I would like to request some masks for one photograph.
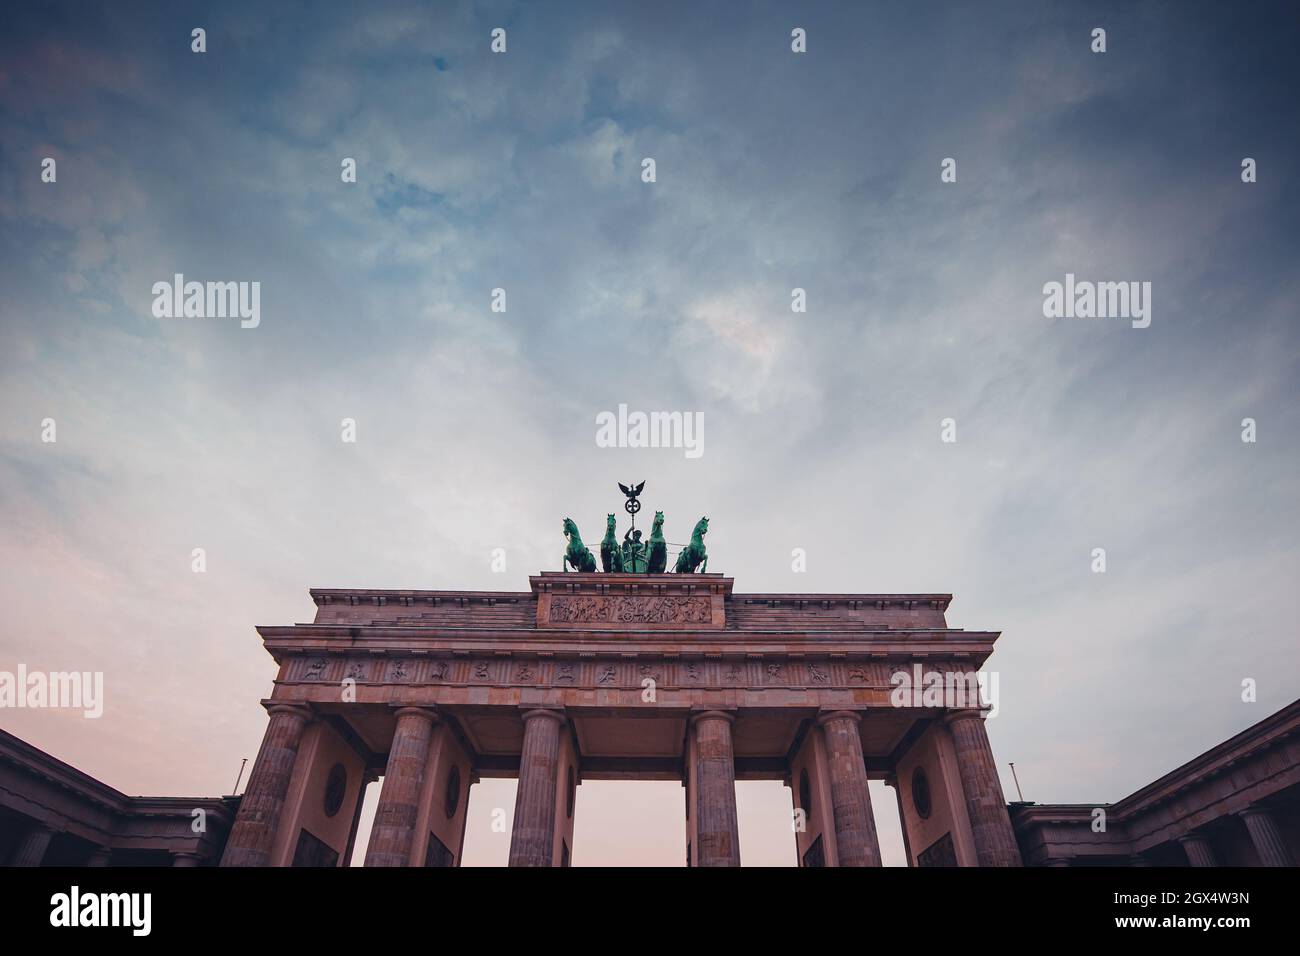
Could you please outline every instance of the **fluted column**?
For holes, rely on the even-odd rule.
[[[734,758],[732,735],[733,715],[720,711],[706,711],[693,716],[690,727],[695,739],[695,804],[697,844],[695,848],[696,865],[702,867],[740,866],[740,859],[736,804]]]
[[[43,824],[37,824],[26,833],[16,848],[9,865],[16,867],[40,867],[53,836],[53,830]]]
[[[835,711],[818,717],[826,748],[830,780],[837,861],[840,867],[881,867],[881,857],[870,799],[865,764],[858,727],[861,717],[852,711]]]
[[[95,848],[88,857],[84,865],[89,868],[101,868],[108,867],[111,861],[111,848],[107,846],[101,846]]]
[[[409,867],[432,730],[438,714],[432,708],[400,707],[396,712],[397,724],[387,761],[382,787],[365,860],[365,867]]]
[[[1193,867],[1214,867],[1218,865],[1213,848],[1205,837],[1195,834],[1189,834],[1179,838],[1179,842],[1183,847],[1188,858],[1189,864]]]
[[[508,864],[519,867],[548,867],[553,865],[560,730],[564,723],[564,715],[560,710],[539,708],[526,711],[523,716],[525,726],[511,843]]]
[[[944,717],[953,739],[966,806],[976,847],[978,865],[982,867],[1016,867],[1022,864],[981,713],[975,709],[964,709],[951,712]]]
[[[310,708],[300,704],[273,703],[268,705],[269,723],[221,861],[222,866],[265,866],[269,865],[302,736],[311,716]]]
[[[1291,854],[1270,811],[1262,807],[1249,807],[1237,813],[1248,829],[1250,837],[1259,857],[1261,866],[1274,867],[1289,867],[1293,865]]]

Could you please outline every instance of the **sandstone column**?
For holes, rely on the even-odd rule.
[[[1193,867],[1214,867],[1218,865],[1212,846],[1205,837],[1194,834],[1189,834],[1179,838],[1179,842],[1183,847],[1189,860],[1189,864]]]
[[[556,800],[561,728],[566,720],[560,710],[539,708],[526,711],[523,716],[525,726],[511,843],[508,864],[519,867],[548,867],[554,865],[553,855],[556,818]]]
[[[221,861],[221,866],[265,866],[269,863],[303,732],[311,716],[310,708],[300,704],[270,703],[267,707],[270,720]]]
[[[54,834],[52,829],[45,825],[38,823],[27,832],[16,847],[9,865],[16,867],[39,867],[42,862]]]
[[[1022,864],[981,713],[976,708],[951,711],[945,717],[955,748],[961,782],[976,849],[978,866],[1016,867]]]
[[[111,861],[111,847],[107,846],[101,846],[95,848],[88,857],[84,865],[89,868],[99,868],[108,867]]]
[[[736,805],[734,760],[731,728],[734,718],[731,714],[714,710],[692,715],[691,732],[695,736],[696,759],[695,774],[696,788],[695,801],[697,845],[694,849],[695,865],[702,867],[740,866],[740,860]]]
[[[1289,867],[1293,865],[1291,854],[1271,813],[1263,807],[1249,807],[1237,813],[1248,829],[1250,837],[1260,859],[1260,865],[1270,867]]]
[[[881,858],[870,800],[865,764],[858,728],[861,717],[852,711],[835,711],[818,717],[826,747],[831,789],[834,827],[838,865],[842,867],[881,866]]]
[[[175,852],[171,854],[171,866],[174,868],[194,868],[200,866],[200,858],[198,854],[187,852]]]
[[[437,715],[435,709],[420,707],[401,707],[396,712],[397,724],[389,753],[382,787],[365,860],[366,867],[403,867],[411,865],[410,858],[432,731]]]

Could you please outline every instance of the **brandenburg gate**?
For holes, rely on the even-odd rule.
[[[529,591],[312,590],[317,611],[312,623],[257,628],[279,669],[266,707],[270,720],[222,860],[225,866],[347,865],[352,856],[365,786],[383,776],[366,866],[459,866],[471,785],[483,776],[519,779],[509,858],[511,866],[567,866],[572,856],[576,789],[586,779],[680,780],[684,791],[683,858],[692,866],[739,866],[735,780],[782,779],[792,792],[792,838],[803,866],[878,866],[881,862],[867,781],[880,778],[895,789],[910,865],[1019,866],[1020,858],[979,707],[898,705],[892,675],[917,671],[974,674],[990,654],[998,634],[947,627],[948,594],[734,594],[732,579],[716,573],[599,572],[584,570],[533,575]]]

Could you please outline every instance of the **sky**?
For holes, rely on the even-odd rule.
[[[950,626],[1003,632],[992,659],[1002,699],[988,732],[1011,798],[1010,760],[1028,801],[1113,802],[1292,701],[1300,690],[1294,598],[1300,567],[1297,269],[1300,14],[1294,4],[1026,3],[551,3],[13,4],[0,42],[0,525],[0,669],[103,671],[106,709],[97,721],[63,710],[0,711],[0,726],[130,794],[209,795],[230,791],[242,758],[256,756],[275,669],[253,626],[311,620],[310,586],[526,590],[529,573],[560,569],[562,516],[572,516],[590,543],[623,500],[614,483],[646,480],[645,506],[666,512],[669,541],[708,514],[710,565],[745,591],[953,593]],[[574,862],[680,864],[677,784],[594,783],[581,787]],[[186,278],[260,283],[260,320],[154,317],[154,283]],[[1045,317],[1044,284],[1079,280],[1151,282],[1151,321]],[[597,446],[596,417],[620,406],[703,415],[703,450]],[[777,783],[740,785],[742,858],[790,865],[789,791]],[[514,800],[509,780],[475,787],[465,863],[505,860],[478,822]],[[881,820],[887,862],[900,862],[896,821]],[[206,53],[191,51],[192,28],[206,29]],[[492,29],[506,30],[506,53],[490,51]],[[806,30],[806,53],[791,51],[792,29]]]

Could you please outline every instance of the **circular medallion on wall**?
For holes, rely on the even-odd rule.
[[[324,794],[324,811],[327,817],[332,817],[338,813],[343,803],[347,787],[347,773],[345,767],[341,764],[335,764],[331,769],[327,778]]]
[[[923,819],[929,818],[932,808],[931,792],[927,776],[921,767],[916,767],[912,775],[911,782],[911,794],[914,807],[918,815]]]
[[[459,805],[461,780],[459,766],[453,766],[448,776],[444,801],[445,816],[450,819],[455,816]]]

